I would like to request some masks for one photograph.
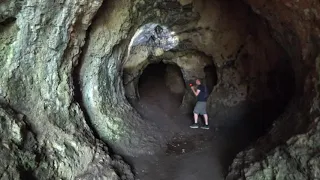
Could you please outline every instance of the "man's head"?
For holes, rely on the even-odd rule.
[[[198,85],[202,84],[201,83],[200,79],[196,79],[196,84]]]

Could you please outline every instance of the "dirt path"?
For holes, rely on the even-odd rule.
[[[157,76],[157,72],[156,75],[150,75],[144,78],[145,83],[140,84],[140,102],[132,104],[142,116],[147,123],[155,123],[162,132],[163,137],[166,139],[167,147],[160,149],[154,156],[141,156],[131,160],[136,175],[136,179],[141,180],[222,180],[229,164],[231,164],[233,157],[249,143],[247,130],[245,126],[241,127],[228,128],[224,129],[221,128],[217,129],[211,126],[210,130],[196,129],[189,128],[192,122],[192,116],[183,115],[179,112],[178,108],[180,104],[179,99],[176,95],[170,93],[166,87],[163,77]],[[213,117],[209,117],[209,123],[215,120]]]
[[[189,180],[210,179],[214,179],[218,180],[223,179],[223,175],[218,160],[215,155],[218,152],[215,152],[215,148],[209,143],[210,139],[208,139],[204,136],[196,136],[188,139],[176,139],[171,143],[169,144],[167,149],[163,152],[159,152],[156,158],[151,161],[144,161],[144,169],[139,169],[137,172],[137,179],[146,180],[166,180],[170,179],[175,180]],[[144,158],[148,159],[147,157]]]
[[[215,132],[210,131],[206,133],[198,133],[197,135],[189,136],[182,135],[174,137],[168,145],[166,149],[160,150],[156,155],[140,157],[134,160],[135,173],[138,180],[222,180],[227,170],[228,166],[232,161],[235,154],[247,145],[248,142],[246,136],[241,136],[241,129],[222,129]],[[205,131],[199,129],[193,131]]]

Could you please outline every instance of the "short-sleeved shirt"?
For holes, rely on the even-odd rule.
[[[205,87],[206,86],[200,85],[196,88],[199,90],[200,90],[200,92],[197,97],[197,101],[206,102],[207,101],[207,97],[205,96],[207,96],[205,90],[206,90]]]

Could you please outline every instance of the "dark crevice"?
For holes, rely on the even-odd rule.
[[[18,168],[20,175],[20,180],[38,180],[38,178],[37,178],[33,175],[33,171],[29,170],[26,170],[22,167],[18,167]]]
[[[8,18],[5,20],[1,22],[0,23],[0,27],[3,26],[5,26],[12,23],[16,21],[16,18],[12,17]]]
[[[205,79],[205,85],[207,86],[209,94],[213,91],[214,87],[217,83],[217,76],[216,67],[213,65],[208,65],[204,67]]]

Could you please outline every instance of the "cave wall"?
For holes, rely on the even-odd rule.
[[[136,22],[132,18],[136,16],[138,12],[137,8],[141,5],[137,2],[121,0],[123,1],[109,1],[105,2],[98,13],[97,17],[91,26],[92,30],[89,35],[88,43],[84,54],[83,63],[80,75],[81,77],[81,85],[83,92],[83,99],[93,127],[102,139],[109,143],[114,150],[124,155],[131,156],[135,156],[143,154],[153,154],[155,149],[161,146],[161,137],[154,125],[145,123],[141,117],[128,102],[124,94],[122,75],[122,60],[125,58],[130,40],[130,35],[133,36],[134,31],[139,27]]]
[[[272,1],[268,2],[264,1],[257,1],[245,0],[252,8],[252,10],[265,19],[270,26],[270,30],[274,39],[276,39],[286,50],[293,60],[296,77],[296,87],[301,93],[303,88],[301,87],[308,70],[314,77],[314,72],[310,72],[310,68],[313,71],[315,70],[314,61],[318,55],[319,35],[319,14],[318,16],[319,8],[319,2],[314,0],[300,1],[289,2],[284,0],[278,1]]]
[[[228,175],[228,179],[281,179],[285,178],[296,179],[319,179],[319,162],[319,153],[317,149],[319,128],[319,57],[318,53],[319,41],[319,2],[311,0],[303,1],[256,1],[246,0],[253,10],[268,22],[273,38],[277,40],[288,53],[292,60],[291,63],[293,67],[295,76],[295,94],[282,115],[277,119],[268,133],[246,150],[238,154],[230,167],[230,171]]]
[[[286,142],[268,152],[261,161],[251,161],[257,156],[254,156],[254,149],[249,149],[251,158],[245,151],[241,155],[246,157],[246,161],[250,161],[251,165],[249,166],[242,166],[242,171],[235,173],[234,171],[229,174],[226,179],[228,180],[241,179],[251,180],[266,179],[295,179],[293,180],[319,179],[320,175],[319,171],[320,167],[319,162],[320,161],[319,156],[318,148],[319,144],[319,140],[320,124],[317,119],[316,123],[311,124],[309,128],[307,133],[295,136],[291,138]],[[236,169],[238,165],[244,164],[238,159],[232,165],[233,170]]]
[[[122,175],[129,179],[133,177],[129,167],[120,159],[115,159],[109,155],[108,148],[101,142],[94,137],[74,96],[74,90],[72,72],[78,61],[88,27],[101,4],[101,1],[83,1],[79,2],[67,1],[55,1],[28,0],[24,1],[0,1],[0,20],[1,24],[0,37],[0,47],[1,51],[0,60],[0,97],[1,105],[0,110],[1,128],[1,156],[4,160],[1,165],[1,179],[74,179],[78,178],[87,179],[99,178],[104,179],[118,179]],[[117,168],[128,169],[127,174],[117,174]]]

